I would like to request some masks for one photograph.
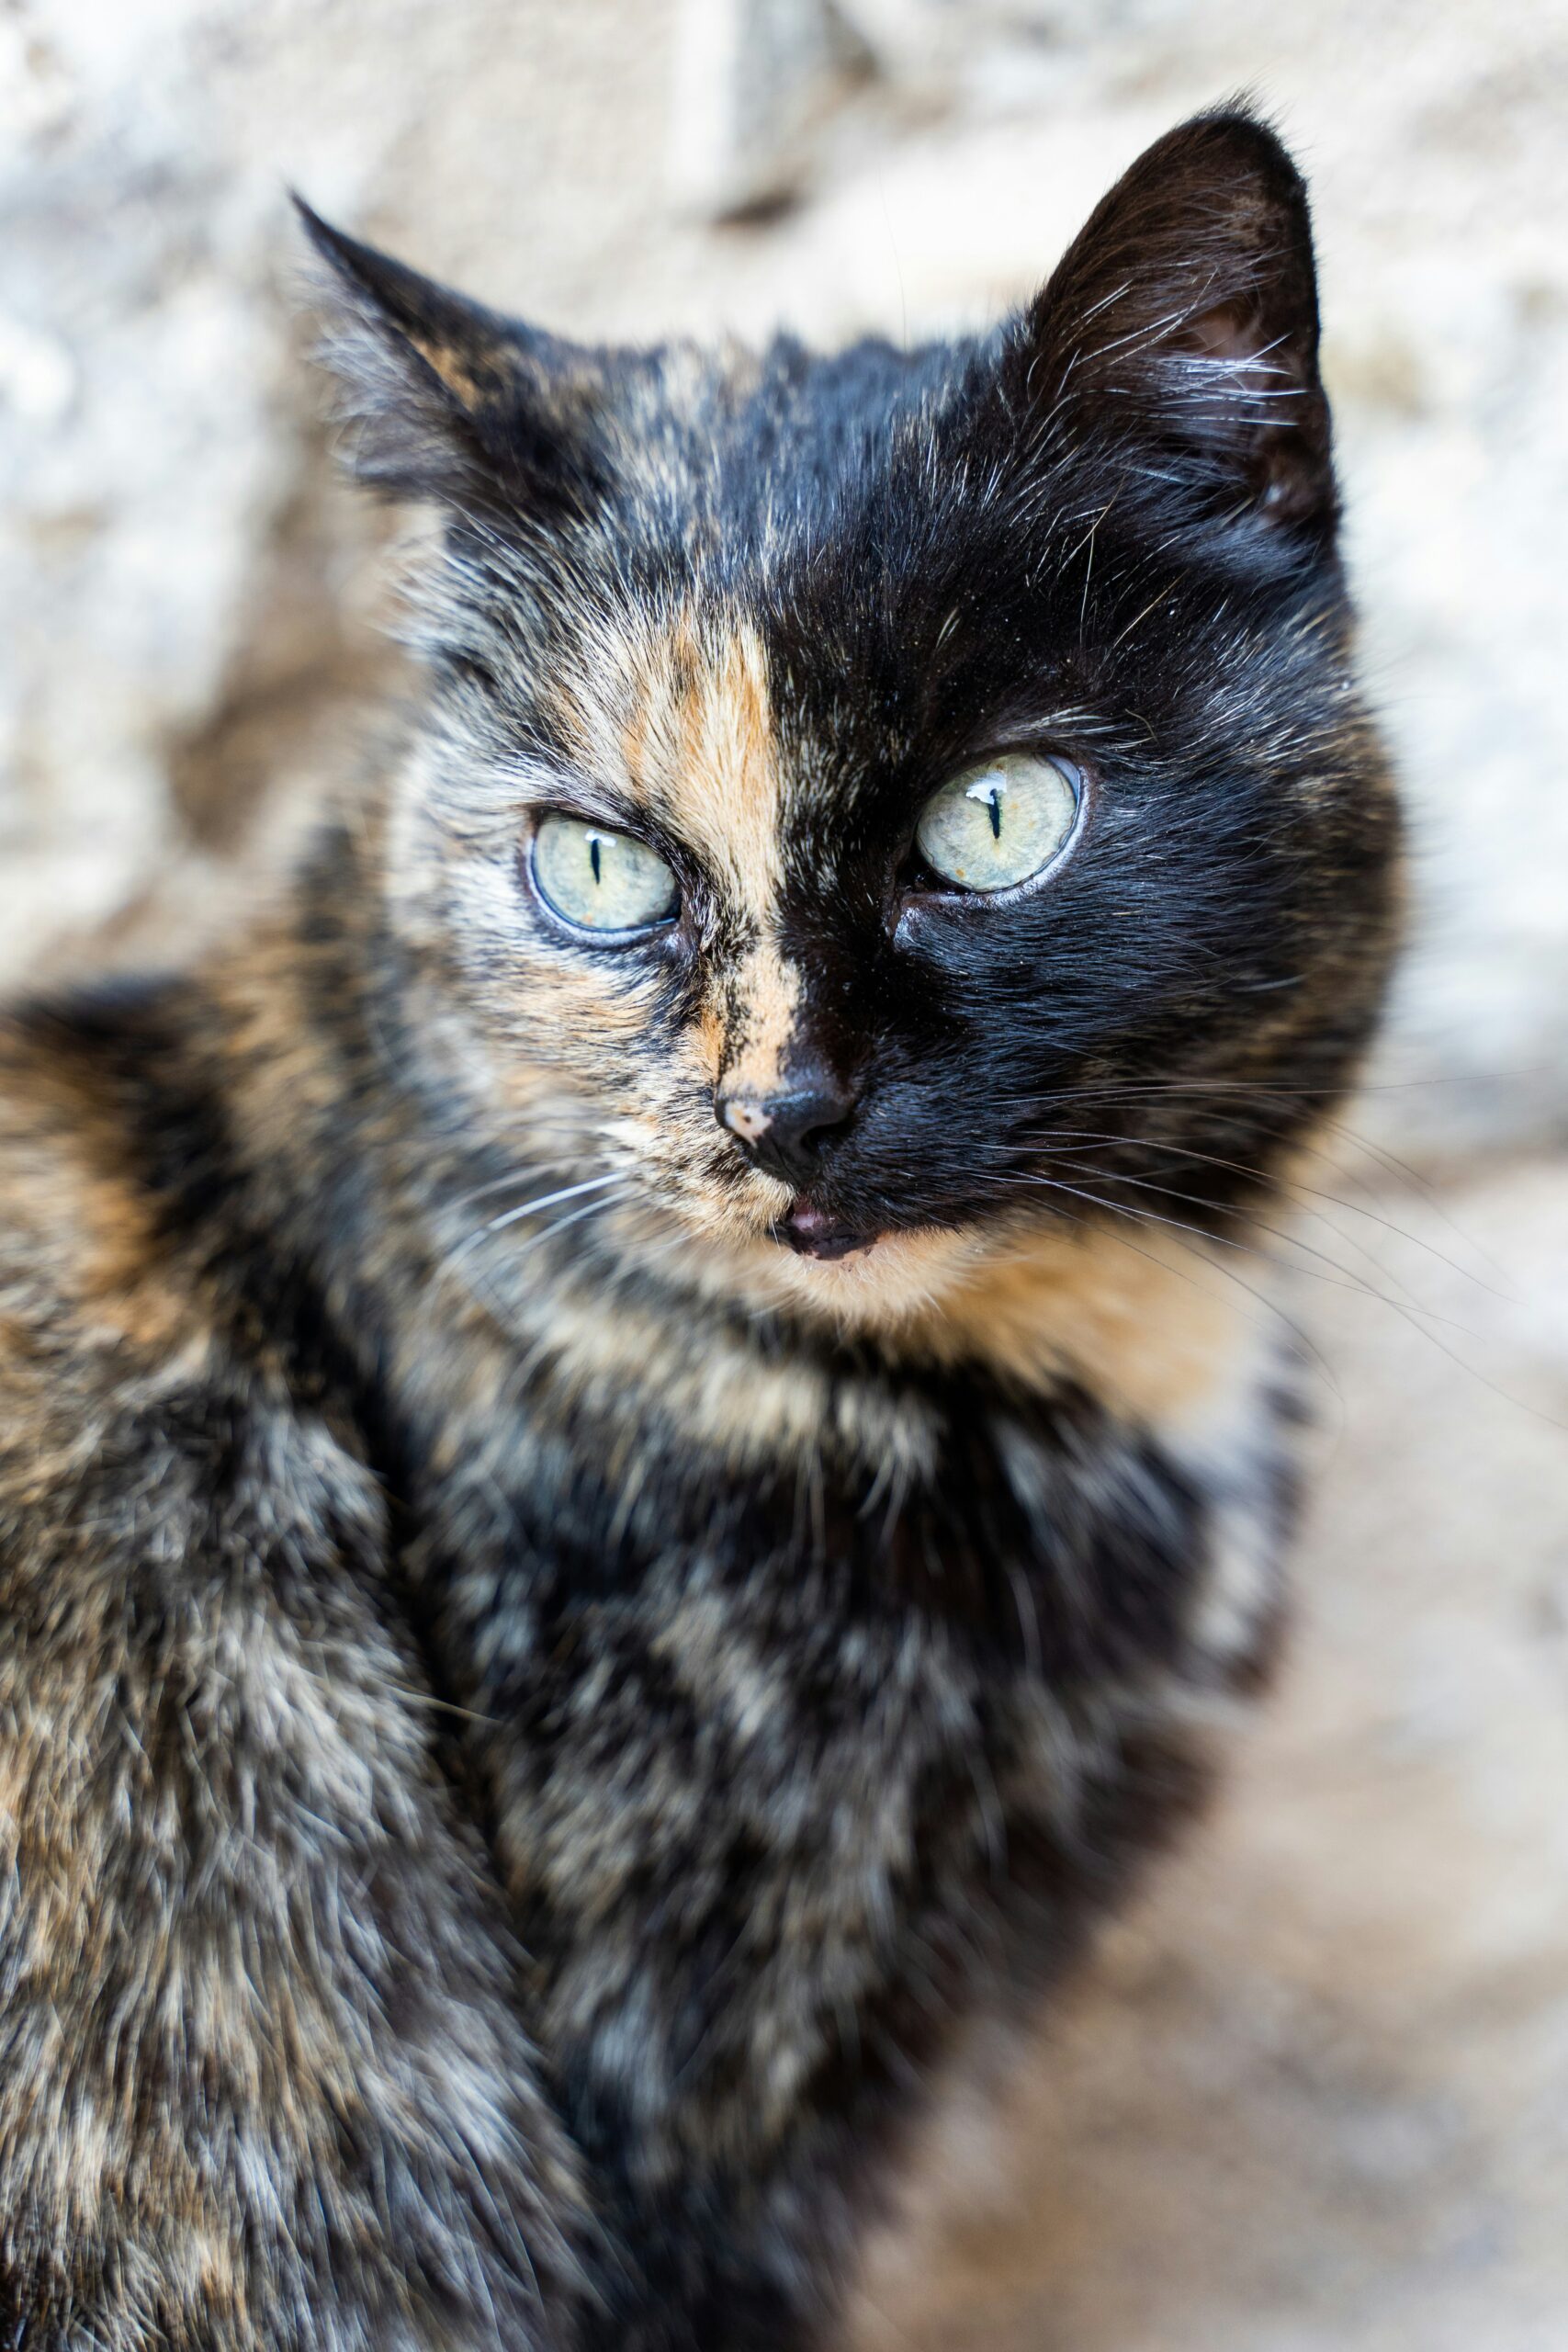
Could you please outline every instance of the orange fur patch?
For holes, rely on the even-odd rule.
[[[694,1043],[696,1057],[708,1084],[723,1076],[739,1091],[763,1095],[778,1087],[801,996],[801,976],[778,949],[776,924],[782,869],[780,841],[781,778],[765,649],[757,631],[745,622],[715,635],[688,615],[640,645],[620,649],[623,669],[611,699],[621,712],[614,750],[621,773],[615,778],[714,865],[730,902],[754,927],[755,943],[731,984],[734,1010],[724,1027],[715,1012],[705,1016]],[[576,731],[604,765],[605,736],[583,719],[584,692],[571,701]]]
[[[761,923],[773,913],[782,876],[779,839],[780,780],[765,650],[756,631],[744,623],[716,641],[707,641],[685,624],[672,633],[665,656],[665,686],[672,704],[665,743],[674,756],[666,774],[649,780],[676,830],[714,859],[739,904]]]
[[[433,340],[414,336],[410,338],[415,351],[443,383],[467,409],[473,411],[482,403],[483,391],[459,356],[446,345],[438,345]]]
[[[745,622],[715,634],[688,613],[658,630],[628,638],[607,634],[593,644],[590,671],[554,690],[558,714],[584,771],[648,808],[709,860],[736,906],[761,924],[773,912],[782,876],[779,841],[781,784],[765,649],[757,631]]]
[[[738,1008],[727,1040],[723,1073],[728,1090],[734,1094],[761,1099],[780,1089],[803,989],[799,968],[781,956],[772,937],[764,936],[743,963],[734,983]]]

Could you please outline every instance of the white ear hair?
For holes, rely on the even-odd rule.
[[[1278,137],[1249,110],[1235,108],[1197,117],[1153,144],[1103,199],[1027,314],[1014,351],[1025,372],[1031,427],[1043,445],[1096,432],[1118,439],[1128,458],[1226,508],[1260,514],[1269,521],[1333,526],[1335,504],[1327,409],[1318,373],[1318,317],[1309,209],[1303,182]]]

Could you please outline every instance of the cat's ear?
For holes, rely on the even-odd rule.
[[[390,496],[438,500],[467,511],[503,504],[547,520],[552,514],[586,511],[600,489],[593,424],[603,383],[592,353],[496,313],[332,227],[296,194],[293,202],[327,273],[321,291],[327,327],[320,355],[342,384],[350,462],[357,477]]]
[[[1336,514],[1328,413],[1318,373],[1319,324],[1309,209],[1303,181],[1277,136],[1248,109],[1239,107],[1196,117],[1151,145],[1102,200],[1028,312],[1010,357],[1043,447],[1102,436],[1153,479],[1181,484],[1215,514],[1252,515],[1272,526],[1324,534]]]

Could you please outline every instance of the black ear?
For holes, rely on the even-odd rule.
[[[588,509],[603,487],[593,445],[603,379],[591,352],[483,308],[333,227],[298,196],[293,199],[316,252],[327,265],[327,331],[321,356],[344,386],[343,417],[352,428],[351,462],[357,476],[390,496],[438,499],[467,511],[504,505],[542,518]]]
[[[1336,518],[1328,413],[1318,373],[1319,324],[1308,200],[1303,179],[1276,135],[1250,112],[1240,107],[1199,116],[1150,146],[1099,206],[1026,316],[1012,356],[1035,430],[1048,447],[1099,435],[1119,445],[1128,463],[1190,493],[1212,514],[1252,514],[1273,526],[1325,535]]]

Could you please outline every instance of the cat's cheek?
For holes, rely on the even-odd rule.
[[[472,1076],[483,1073],[482,1094],[503,1128],[526,1136],[545,1124],[558,1131],[564,1117],[585,1151],[618,1119],[641,1126],[640,1159],[671,1109],[649,1046],[648,1009],[598,985],[592,972],[557,968],[521,978],[513,972],[499,984],[489,975],[465,989],[458,1021],[467,1046],[463,1057]]]
[[[639,1172],[640,1216],[654,1220],[654,1238],[661,1250],[690,1240],[702,1248],[745,1246],[766,1235],[791,1204],[789,1187],[749,1165],[714,1115],[714,1083],[724,1032],[715,1018],[675,1029],[674,1035],[645,1033],[612,1083],[600,1086],[606,1114],[601,1131],[607,1141],[636,1151]]]

